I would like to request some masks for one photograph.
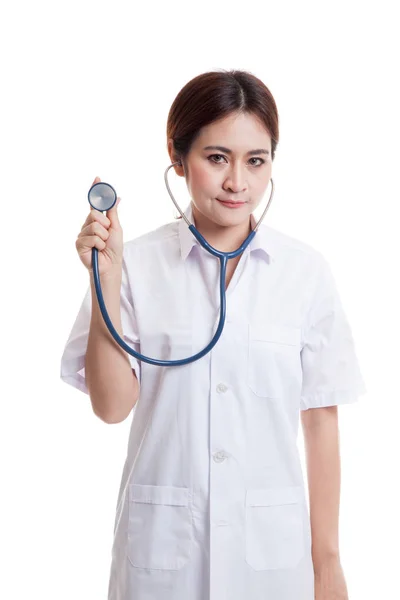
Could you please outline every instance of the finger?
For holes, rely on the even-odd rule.
[[[79,253],[83,253],[89,249],[95,247],[102,252],[106,247],[106,242],[98,236],[92,236],[87,236],[79,237],[76,241],[76,247]]]
[[[85,226],[78,235],[78,237],[84,237],[92,235],[96,235],[105,241],[110,237],[109,231],[98,222],[96,221]]]
[[[99,211],[95,209],[91,209],[86,219],[81,228],[81,231],[89,224],[96,221],[100,223],[106,228],[108,229],[110,227],[111,223],[110,219],[100,211]]]

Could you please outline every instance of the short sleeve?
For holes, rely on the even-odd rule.
[[[312,408],[350,403],[357,400],[358,396],[367,392],[364,380],[360,370],[351,329],[339,296],[331,269],[325,258],[322,255],[317,277],[315,290],[305,323],[303,335],[303,343],[301,351],[302,377],[302,387],[300,403],[300,410],[306,410]]]
[[[85,357],[87,346],[90,326],[92,302],[90,285],[89,285],[64,348],[61,360],[60,376],[62,380],[89,395],[85,379]],[[124,341],[135,351],[140,352],[140,343],[136,318],[127,276],[126,261],[126,255],[124,251],[124,258],[123,262],[120,299],[121,313],[121,321]],[[135,370],[136,376],[140,382],[141,372],[140,361],[133,356],[127,353],[131,366]]]

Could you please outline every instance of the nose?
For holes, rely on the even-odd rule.
[[[223,186],[225,190],[230,190],[233,192],[240,192],[246,189],[247,186],[246,181],[246,177],[244,168],[238,163],[236,165],[232,165],[228,172]]]

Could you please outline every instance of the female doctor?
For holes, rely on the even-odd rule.
[[[353,402],[366,390],[357,360],[352,335],[327,260],[311,246],[262,224],[251,242],[237,258],[229,260],[226,273],[226,320],[222,335],[212,350],[197,361],[167,368],[137,360],[118,345],[107,328],[97,302],[92,271],[92,248],[96,246],[103,297],[112,323],[125,342],[145,356],[168,360],[190,357],[209,344],[219,319],[219,261],[199,244],[182,218],[125,243],[118,215],[118,201],[106,214],[91,209],[76,239],[76,249],[91,281],[65,347],[61,363],[61,379],[89,395],[95,415],[107,423],[120,423],[135,409],[117,503],[108,600],[315,600],[348,599],[339,553],[338,532],[340,473],[337,405]],[[167,148],[177,176],[184,177],[191,199],[184,213],[209,243],[224,252],[238,249],[255,225],[254,210],[260,205],[269,185],[279,135],[277,106],[267,86],[248,71],[220,71],[201,74],[185,84],[170,108],[167,125]],[[303,429],[307,460],[309,508],[296,440],[300,416]]]

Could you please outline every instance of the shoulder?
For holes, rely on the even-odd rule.
[[[276,261],[281,261],[285,264],[290,261],[298,266],[303,265],[305,268],[319,271],[322,265],[327,261],[321,252],[309,243],[301,239],[290,235],[268,225],[261,225],[262,230],[263,229],[267,247],[270,246]]]

